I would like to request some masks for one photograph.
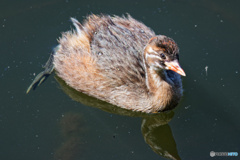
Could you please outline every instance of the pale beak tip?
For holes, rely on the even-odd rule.
[[[179,70],[174,70],[175,72],[182,76],[186,76],[185,72],[181,69],[177,69]]]
[[[184,71],[181,75],[185,77],[186,75]]]

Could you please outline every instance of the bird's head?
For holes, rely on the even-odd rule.
[[[146,64],[148,67],[152,67],[156,70],[162,70],[162,69],[175,71],[177,73],[183,76],[187,76],[186,75],[182,68],[180,67],[179,62],[179,49],[177,45],[174,41],[174,40],[168,37],[161,35],[157,35],[159,36],[152,37],[149,41],[145,48],[144,56]]]

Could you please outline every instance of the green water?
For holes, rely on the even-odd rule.
[[[1,88],[0,97],[1,102],[0,109],[0,160],[52,160],[56,159],[69,160],[95,160],[99,159],[108,160],[149,160],[166,159],[163,157],[170,157],[184,160],[239,159],[239,157],[210,157],[210,151],[221,152],[240,152],[240,117],[239,89],[240,72],[239,53],[240,21],[239,1],[231,0],[204,0],[200,1],[186,0],[176,0],[118,1],[114,0],[110,1],[44,0],[0,1],[0,49],[1,61],[0,84]],[[158,34],[163,34],[173,38],[178,44],[180,48],[180,63],[187,75],[183,78],[184,96],[178,107],[172,112],[157,115],[138,114],[115,108],[108,104],[77,93],[70,89],[56,77],[52,76],[37,90],[26,95],[25,92],[35,75],[42,70],[42,66],[47,60],[52,49],[57,43],[57,39],[62,32],[73,28],[68,17],[74,17],[81,21],[90,13],[101,13],[121,15],[127,12],[153,29]]]

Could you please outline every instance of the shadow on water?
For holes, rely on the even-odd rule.
[[[83,146],[82,148],[84,142],[82,138],[82,136],[85,132],[85,129],[82,118],[82,115],[78,113],[66,113],[62,118],[60,122],[61,134],[64,139],[64,143],[56,150],[54,155],[54,159],[61,160],[72,160],[77,158],[75,157],[80,157],[84,149]]]
[[[82,93],[75,90],[70,87],[59,77],[55,76],[56,80],[60,85],[62,90],[69,96],[74,100],[85,105],[93,107],[98,108],[106,112],[125,116],[138,117],[142,118],[141,130],[145,141],[151,148],[155,152],[162,157],[174,160],[180,160],[181,158],[179,157],[175,141],[170,127],[168,124],[174,116],[174,112],[172,111],[162,113],[152,114],[148,114],[139,112],[135,112],[124,109],[118,107],[108,103]],[[83,148],[80,146],[84,143],[81,138],[82,133],[84,133],[83,125],[82,127],[81,115],[77,113],[69,113],[64,116],[60,122],[62,131],[62,134],[65,139],[65,143],[56,150],[55,157],[56,159],[69,160],[76,159],[74,158],[79,157],[81,152]]]

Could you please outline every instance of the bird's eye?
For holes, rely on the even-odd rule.
[[[160,55],[161,59],[166,59],[166,57],[162,52]]]

